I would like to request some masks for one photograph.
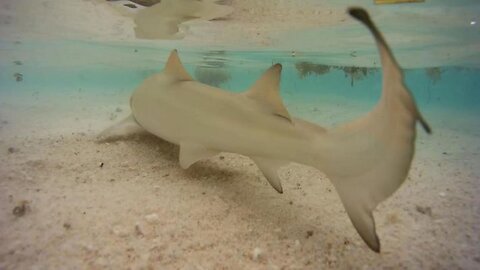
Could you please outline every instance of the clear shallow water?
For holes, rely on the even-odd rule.
[[[80,89],[86,93],[94,94],[102,89],[129,93],[149,75],[161,71],[170,51],[165,49],[127,45],[113,45],[98,43],[70,41],[34,42],[23,42],[0,42],[0,48],[3,56],[0,62],[0,91],[13,91],[17,88],[45,91],[76,91]],[[238,92],[248,89],[259,76],[273,63],[283,64],[281,91],[286,103],[297,107],[304,103],[311,105],[314,100],[321,103],[335,102],[375,104],[380,93],[382,77],[380,69],[376,67],[357,67],[329,64],[335,56],[318,53],[299,53],[294,56],[289,52],[188,51],[180,51],[180,56],[188,71],[197,79],[205,83],[218,86],[225,89]],[[423,68],[405,69],[406,83],[413,93],[421,109],[449,112],[455,111],[473,116],[480,114],[480,69],[475,67],[450,66],[442,67],[427,67]]]

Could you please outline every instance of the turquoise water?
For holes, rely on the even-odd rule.
[[[0,73],[1,91],[12,91],[17,88],[45,91],[76,91],[80,89],[86,93],[94,94],[99,91],[108,91],[129,93],[148,76],[161,70],[170,50],[166,49],[139,46],[72,41],[40,42],[0,42],[0,48],[4,57],[0,60]],[[355,67],[322,63],[331,62],[332,56],[312,53],[293,56],[288,52],[191,51],[180,51],[180,56],[188,71],[201,81],[232,91],[239,92],[249,88],[258,77],[273,63],[283,64],[281,91],[286,103],[296,106],[316,100],[322,103],[332,101],[348,104],[363,103],[370,105],[375,103],[380,93],[382,71],[377,67]],[[413,93],[422,110],[449,111],[461,112],[471,115],[479,115],[480,87],[480,69],[475,67],[459,66],[429,67],[423,68],[405,69],[406,83]],[[17,81],[19,75],[21,81]]]

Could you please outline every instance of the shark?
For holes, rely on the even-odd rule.
[[[226,19],[234,10],[231,6],[220,3],[216,0],[133,0],[129,1],[121,0],[107,0],[115,10],[124,16],[131,19],[135,25],[133,29],[137,38],[142,39],[163,39],[172,40],[184,38],[185,34],[189,27],[184,23],[194,20],[200,20],[211,21],[217,19]]]
[[[215,0],[163,0],[158,3],[140,10],[137,13],[134,17],[134,21],[136,25],[134,29],[137,38],[148,39],[178,39],[183,37],[179,28],[182,23],[195,19],[200,19],[209,21],[220,18],[225,18],[233,12],[233,8],[226,5],[217,4]]]
[[[348,13],[369,29],[375,40],[381,60],[383,85],[380,99],[373,109],[361,118],[328,129],[317,124],[291,116],[281,98],[279,89],[282,66],[278,64],[271,66],[246,92],[234,93],[195,81],[183,67],[176,50],[172,51],[162,72],[149,76],[133,93],[130,99],[131,115],[119,123],[101,132],[100,139],[106,140],[146,131],[179,146],[179,163],[184,170],[200,160],[204,160],[223,152],[237,153],[251,158],[274,189],[282,194],[283,190],[278,169],[292,162],[313,167],[323,172],[332,182],[355,229],[370,249],[380,253],[380,244],[372,211],[383,201],[394,193],[406,179],[414,156],[416,135],[416,124],[418,123],[430,134],[431,128],[421,114],[411,93],[404,83],[402,71],[385,40],[365,10],[361,8],[350,8]]]

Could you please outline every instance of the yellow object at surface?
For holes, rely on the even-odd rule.
[[[375,4],[389,4],[406,3],[412,3],[425,2],[425,0],[374,0]]]

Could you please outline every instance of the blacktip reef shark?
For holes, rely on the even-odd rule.
[[[277,173],[279,168],[291,162],[303,164],[319,169],[332,181],[353,224],[361,237],[372,250],[380,253],[380,245],[372,212],[377,205],[396,191],[406,178],[413,158],[417,120],[429,134],[431,129],[421,115],[410,92],[404,84],[402,72],[391,51],[366,11],[360,8],[351,8],[348,13],[368,27],[375,39],[380,55],[383,74],[383,88],[380,100],[373,110],[363,117],[335,128],[327,129],[310,122],[292,117],[285,107],[279,94],[281,64],[276,64],[269,68],[249,90],[240,94],[226,91],[197,82],[184,69],[175,49],[170,55],[163,71],[148,78],[135,90],[130,99],[131,115],[120,123],[104,131],[100,138],[108,139],[144,130],[180,146],[180,166],[186,169],[196,162],[213,156],[221,152],[237,153],[250,157],[256,164],[269,182],[278,192],[282,193],[281,181]]]

